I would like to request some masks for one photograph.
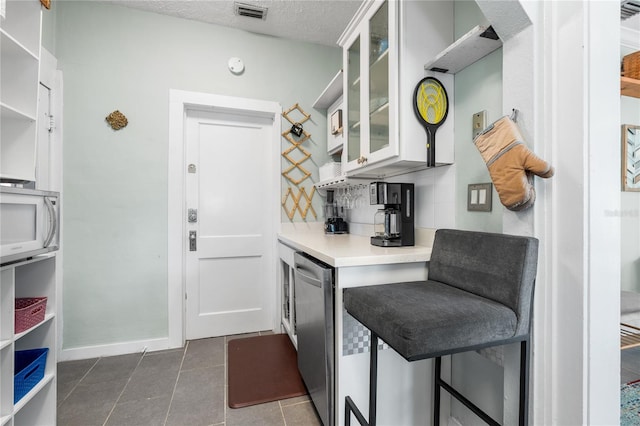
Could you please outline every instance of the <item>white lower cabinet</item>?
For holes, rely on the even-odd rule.
[[[294,250],[285,244],[278,243],[279,259],[278,278],[281,297],[281,325],[289,336],[293,343],[297,347],[296,325],[295,312],[295,275]]]
[[[56,425],[56,373],[57,369],[56,344],[56,257],[54,253],[0,268],[0,426],[39,425]],[[48,348],[43,378],[36,383],[20,400],[14,402],[15,352],[42,348]],[[45,316],[43,321],[19,333],[15,334],[15,298],[47,297]]]

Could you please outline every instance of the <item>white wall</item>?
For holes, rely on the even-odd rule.
[[[326,118],[310,106],[341,66],[341,51],[335,48],[291,41],[95,2],[57,1],[54,16],[47,25],[54,25],[55,52],[64,75],[64,186],[65,202],[64,323],[63,344],[65,349],[166,337],[168,332],[167,289],[167,171],[169,88],[276,101],[286,110],[297,101],[313,118],[304,125],[313,137],[306,147],[319,165],[325,162]],[[129,125],[116,133],[106,124],[105,117],[116,108],[128,117]],[[227,59],[233,56],[241,57],[247,66],[243,75],[235,76],[227,70]],[[317,176],[317,170],[310,159],[304,166]],[[320,212],[321,198],[316,195],[314,206]]]

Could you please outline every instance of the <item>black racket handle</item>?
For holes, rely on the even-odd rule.
[[[426,147],[427,155],[427,167],[436,167],[436,158],[435,133],[435,129],[433,129],[429,126],[425,126],[425,130],[427,135],[427,143]]]

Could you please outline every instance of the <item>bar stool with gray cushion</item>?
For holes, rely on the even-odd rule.
[[[368,422],[350,398],[346,396],[345,423],[349,426],[352,412],[361,425],[375,425],[376,410],[377,360],[377,341],[379,337],[408,361],[435,358],[434,425],[439,425],[441,387],[468,407],[488,424],[495,425],[499,424],[440,378],[441,356],[521,341],[519,425],[527,425],[529,364],[529,342],[533,293],[537,267],[538,240],[534,238],[481,232],[441,229],[436,232],[430,261],[427,281],[350,288],[344,290],[344,306],[348,312],[371,331],[370,397]]]

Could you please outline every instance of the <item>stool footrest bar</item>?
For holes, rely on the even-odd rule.
[[[500,423],[497,422],[473,403],[461,394],[455,389],[439,377],[436,377],[436,386],[440,386],[445,390],[451,395],[458,400],[473,412],[485,422],[490,425],[495,426],[500,426]]]
[[[346,396],[345,401],[345,425],[350,426],[351,415],[349,414],[353,413],[361,426],[369,426],[369,424],[366,420],[363,415],[350,397],[351,396]]]

